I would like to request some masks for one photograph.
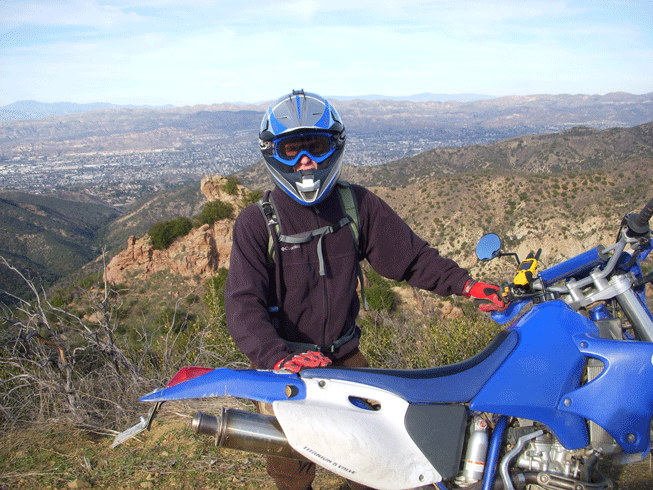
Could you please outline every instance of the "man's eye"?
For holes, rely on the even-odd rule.
[[[292,144],[287,144],[285,148],[285,153],[290,156],[292,156],[296,155],[299,151],[301,147],[300,145]]]
[[[315,141],[311,143],[310,148],[310,152],[315,155],[319,155],[327,151],[326,144],[322,141]]]

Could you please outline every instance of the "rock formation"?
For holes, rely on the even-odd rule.
[[[206,224],[194,229],[186,236],[178,238],[165,250],[154,250],[148,235],[138,238],[130,236],[125,250],[113,257],[106,269],[106,277],[109,282],[114,284],[127,282],[128,277],[145,277],[165,269],[186,277],[203,279],[211,276],[221,267],[228,268],[232,239],[233,219],[223,219],[210,225]],[[246,188],[238,185],[235,192],[227,192],[227,179],[218,175],[210,175],[201,180],[201,190],[208,201],[218,200],[232,204],[236,213],[244,206],[243,199],[249,192]]]

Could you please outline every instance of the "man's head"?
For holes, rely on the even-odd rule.
[[[260,147],[264,157],[266,166],[276,185],[298,202],[304,205],[316,204],[329,195],[340,175],[345,144],[345,129],[336,110],[323,98],[318,95],[300,90],[279,98],[268,109],[262,121],[259,136]]]

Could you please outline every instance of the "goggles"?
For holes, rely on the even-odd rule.
[[[286,165],[293,166],[305,155],[318,164],[322,162],[332,155],[335,150],[336,146],[332,136],[328,133],[308,133],[308,134],[289,136],[280,138],[274,142],[274,156],[280,161]]]

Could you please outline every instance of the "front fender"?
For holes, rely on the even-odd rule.
[[[219,368],[171,387],[158,390],[143,397],[138,401],[145,402],[158,402],[174,400],[230,396],[268,403],[281,400],[295,399],[300,400],[306,398],[306,389],[305,384],[297,375],[283,372],[250,369],[244,370],[235,370],[227,368]]]

